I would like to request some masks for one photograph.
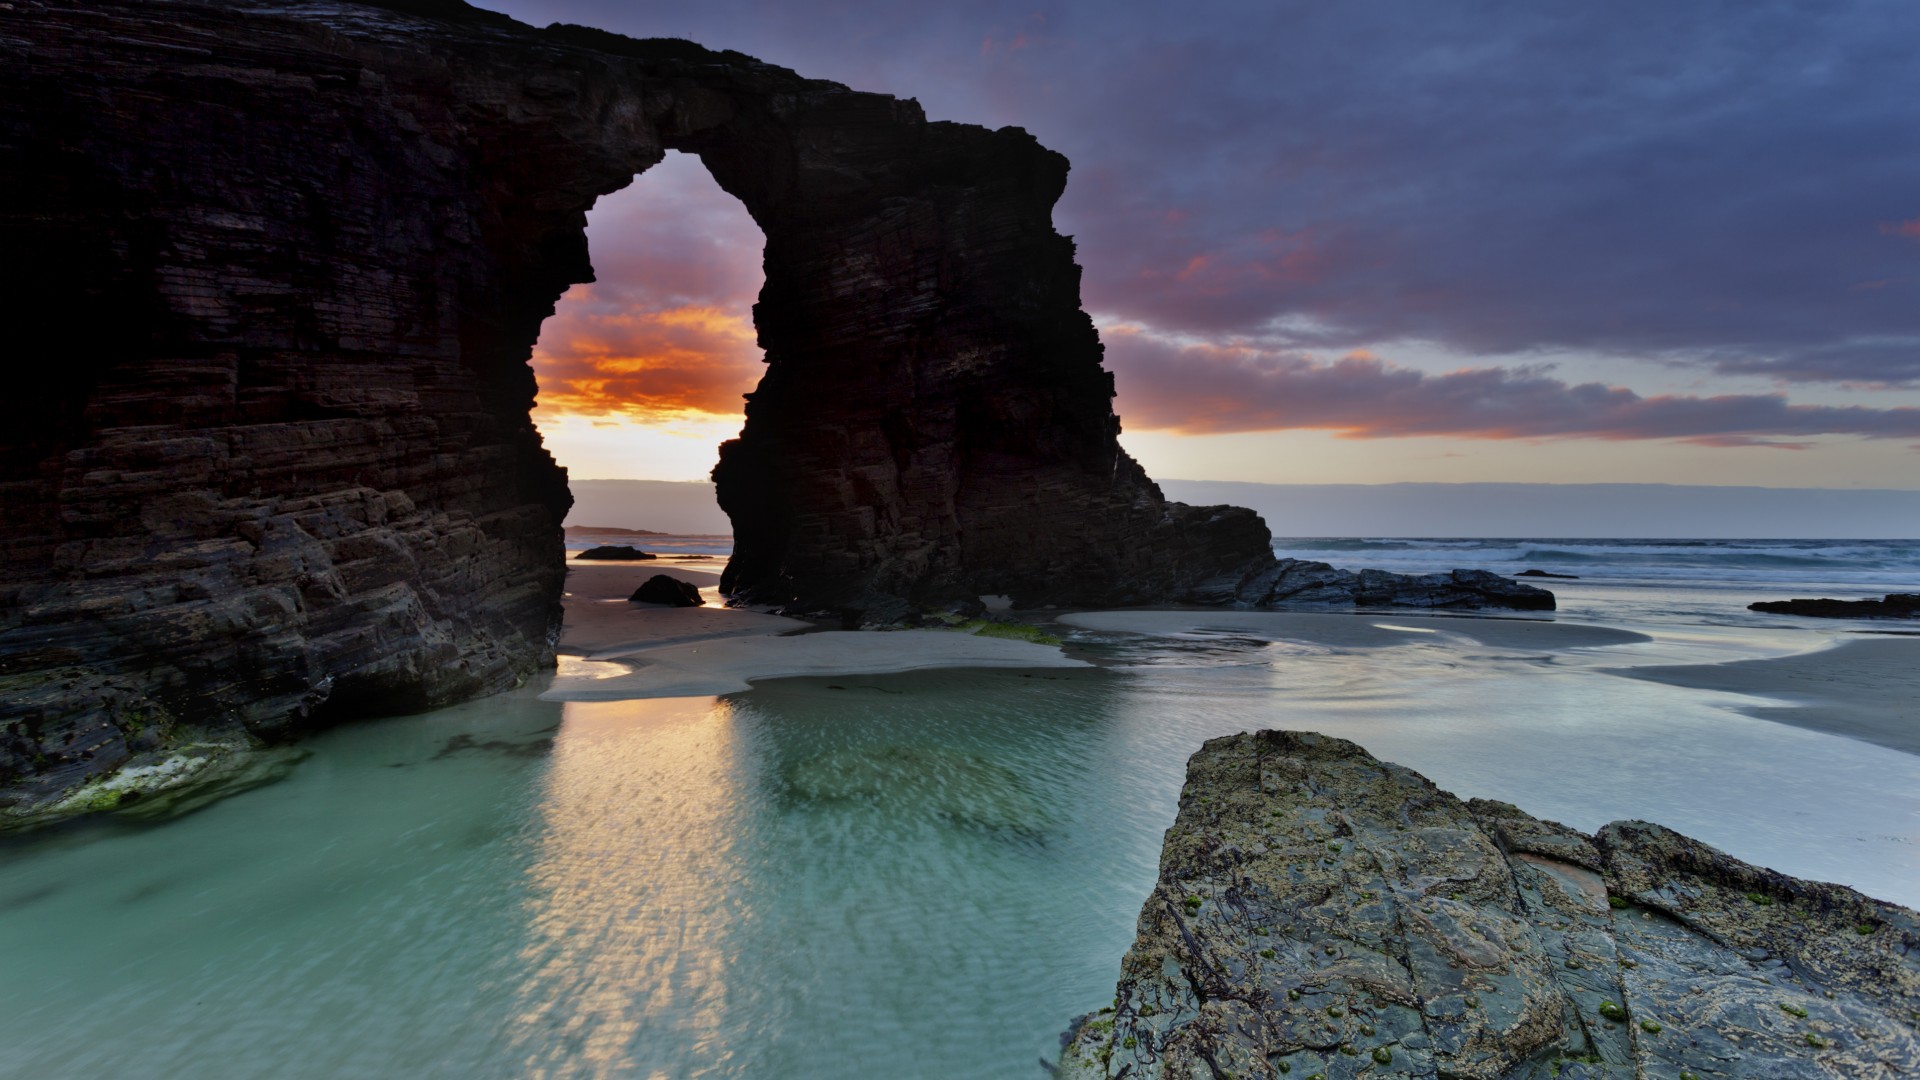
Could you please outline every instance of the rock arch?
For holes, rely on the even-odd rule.
[[[559,621],[565,481],[527,419],[535,388],[526,361],[541,323],[569,283],[591,280],[584,211],[676,148],[696,154],[766,232],[767,284],[754,313],[769,367],[715,473],[738,547],[725,584],[737,598],[885,617],[996,592],[1033,604],[1223,599],[1270,560],[1265,527],[1248,510],[1171,505],[1120,448],[1099,341],[1080,305],[1072,244],[1050,222],[1068,164],[1022,131],[928,122],[917,104],[808,79],[738,54],[560,26],[537,30],[451,0],[316,5],[293,0],[22,0],[0,18],[0,312],[17,339],[0,408],[0,787],[25,803],[183,743],[274,739],[341,716],[422,709],[508,686],[550,661]]]

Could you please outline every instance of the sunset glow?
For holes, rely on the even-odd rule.
[[[696,158],[673,154],[626,189],[602,199],[590,215],[589,235],[598,281],[570,288],[544,326],[532,360],[540,390],[533,416],[551,452],[578,478],[704,479],[714,463],[716,444],[739,433],[744,395],[758,382],[763,365],[750,315],[761,281],[759,231],[740,204],[718,188]]]
[[[852,53],[824,23],[685,12],[636,14],[582,0],[564,10],[530,1],[497,6],[537,21],[561,16],[651,34],[677,34],[920,100],[936,118],[1023,125],[1074,162],[1055,220],[1078,243],[1084,303],[1101,329],[1128,445],[1157,476],[1386,483],[1443,473],[1452,481],[1541,479],[1920,487],[1920,302],[1912,194],[1878,158],[1915,121],[1902,103],[1868,95],[1868,58],[1838,89],[1739,51],[1704,86],[1691,58],[1721,48],[1711,27],[1691,23],[1652,54],[1647,96],[1598,99],[1516,46],[1527,34],[1472,45],[1502,64],[1434,67],[1416,62],[1458,29],[1447,23],[1369,39],[1363,51],[1262,58],[1258,69],[1281,72],[1270,87],[1219,82],[1223,72],[1252,69],[1237,40],[1197,37],[1142,10],[1104,21],[1071,7],[864,24],[861,70],[840,71]],[[741,422],[741,400],[763,370],[751,320],[763,239],[744,209],[691,156],[675,154],[593,209],[588,233],[598,280],[566,294],[535,351],[541,430],[575,477],[700,478]],[[1847,199],[1817,198],[1797,156],[1757,174],[1742,162],[1794,139],[1819,140],[1842,92],[1855,122],[1890,134],[1818,157],[1821,183],[1846,187]],[[1563,139],[1566,111],[1579,110],[1598,141],[1582,150]],[[1608,21],[1593,47],[1637,55],[1645,40],[1611,42]],[[1209,100],[1208,122],[1197,125],[1169,102]],[[1749,103],[1729,112],[1679,108],[1700,101]],[[897,71],[876,57],[917,56]],[[1134,56],[1143,41],[1179,44]],[[1336,41],[1344,22],[1314,27]],[[1712,194],[1738,186],[1738,204]]]

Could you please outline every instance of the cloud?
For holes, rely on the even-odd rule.
[[[1786,383],[1830,382],[1874,389],[1893,389],[1920,386],[1920,336],[1844,342],[1824,347],[1795,350],[1771,356],[1731,354],[1691,361],[1709,366],[1714,372],[1731,375],[1758,375]]]
[[[1811,435],[1850,435],[1878,439],[1910,439],[1920,435],[1920,407],[1876,408],[1793,404],[1783,395],[1643,396],[1629,389],[1597,383],[1569,384],[1538,368],[1484,367],[1435,374],[1393,365],[1360,351],[1328,361],[1307,354],[1246,345],[1180,344],[1133,326],[1107,330],[1108,351],[1119,389],[1118,408],[1129,427],[1209,434],[1290,429],[1323,430],[1351,438],[1446,436],[1477,439],[1587,438],[1609,440],[1675,439],[1703,445],[1802,449]]]
[[[1920,62],[1907,44],[1920,37],[1920,6],[1889,3],[1806,5],[1780,0],[1633,0],[1587,6],[1477,2],[1369,5],[1220,0],[1200,19],[1178,6],[1098,0],[993,0],[931,7],[874,0],[669,4],[656,0],[483,0],[537,24],[564,18],[639,35],[681,35],[868,89],[917,98],[934,118],[1025,127],[1074,163],[1056,219],[1078,241],[1089,308],[1223,342],[1253,337],[1329,352],[1416,339],[1465,356],[1579,352],[1688,363],[1709,377],[1747,375],[1892,386],[1912,382],[1910,354],[1848,343],[1920,337],[1911,245],[1920,227],[1912,202],[1920,164]],[[690,220],[682,230],[697,240],[708,226]]]
[[[753,328],[743,314],[706,307],[678,307],[661,310],[579,315],[545,328],[533,362],[540,387],[539,405],[542,410],[583,414],[619,414],[642,419],[663,419],[693,412],[727,416],[741,413],[742,397],[758,380],[762,367]]]

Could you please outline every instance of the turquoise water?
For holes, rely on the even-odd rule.
[[[1610,676],[1602,666],[1790,651],[1819,641],[1761,628],[1708,627],[1646,643],[1566,650],[1494,648],[1410,616],[1398,644],[1360,648],[1271,639],[1241,628],[1156,638],[1077,633],[1073,647],[1102,669],[962,672],[773,681],[725,698],[555,704],[536,701],[537,687],[427,715],[354,725],[319,736],[288,778],[163,824],[94,823],[0,842],[0,1075],[11,1077],[1034,1077],[1069,1017],[1107,1002],[1174,810],[1185,758],[1205,737],[1259,727],[1308,727],[1348,737],[1463,794],[1494,796],[1585,828],[1630,815],[1661,821],[1750,859],[1797,874],[1846,881],[1889,899],[1920,902],[1920,757],[1738,715],[1730,697]]]

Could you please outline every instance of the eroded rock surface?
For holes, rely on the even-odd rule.
[[[1920,1074],[1920,915],[1840,886],[1802,881],[1748,865],[1654,824],[1616,821],[1592,837],[1497,802],[1458,799],[1410,770],[1375,759],[1353,743],[1309,733],[1265,731],[1209,741],[1191,760],[1178,818],[1165,840],[1159,881],[1142,910],[1136,941],[1123,960],[1115,1008],[1080,1019],[1062,1058],[1063,1077],[1348,1079],[1353,1077],[1572,1078],[1891,1078]]]

